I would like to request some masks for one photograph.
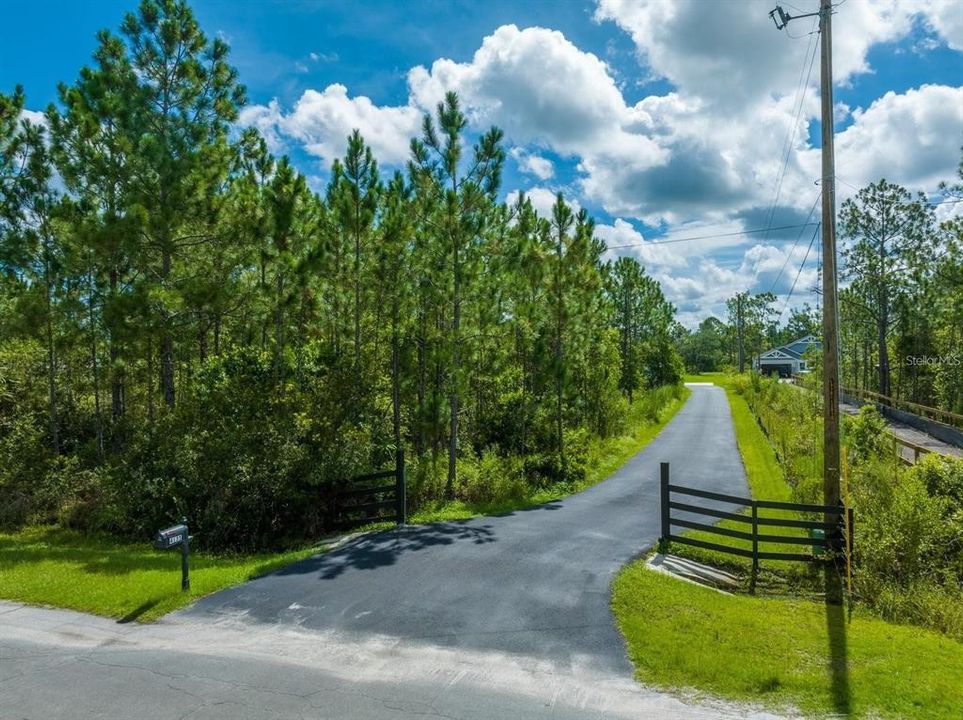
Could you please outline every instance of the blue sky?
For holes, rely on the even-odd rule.
[[[408,137],[416,133],[419,117],[447,88],[459,91],[476,133],[493,123],[505,129],[509,154],[502,195],[525,189],[544,208],[558,189],[598,219],[600,236],[643,262],[679,308],[682,321],[691,326],[710,313],[723,314],[725,297],[741,290],[773,290],[792,306],[812,298],[808,290],[816,281],[816,254],[806,255],[810,228],[735,235],[750,229],[806,223],[819,192],[818,56],[809,72],[815,36],[811,19],[794,20],[787,32],[777,32],[766,15],[776,0],[599,0],[595,2],[365,2],[199,0],[192,4],[206,33],[226,38],[250,99],[241,121],[259,126],[277,151],[289,154],[319,190],[351,127],[360,127],[387,168],[404,162]],[[932,195],[940,179],[952,179],[963,141],[963,14],[956,0],[843,0],[834,18],[839,199],[880,176]],[[22,83],[33,111],[56,99],[56,83],[72,81],[95,47],[97,29],[115,30],[134,0],[79,3],[0,0],[7,32],[0,48],[0,93]],[[782,4],[792,14],[815,10],[816,0]],[[674,244],[657,244],[660,239],[715,236]]]

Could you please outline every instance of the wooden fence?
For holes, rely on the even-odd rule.
[[[758,569],[759,560],[808,561],[815,559],[812,552],[788,552],[759,548],[770,544],[818,547],[828,550],[840,549],[845,542],[846,557],[850,556],[853,543],[853,508],[751,499],[671,484],[669,480],[669,463],[661,463],[661,541],[674,542],[748,558],[753,561],[753,570]],[[750,549],[701,540],[672,532],[674,526],[747,541],[752,545]],[[731,511],[699,506],[672,498],[678,496],[702,498],[734,506]],[[764,517],[760,515],[760,509],[791,511],[803,515],[823,515],[824,519]],[[808,537],[800,535],[768,534],[787,528],[823,531],[823,536]],[[711,524],[721,519],[728,520],[748,526],[744,531]],[[703,522],[685,519],[673,514],[673,510],[713,519]],[[749,508],[749,514],[737,512],[739,508]],[[832,515],[834,520],[825,520]]]
[[[343,528],[383,521],[394,521],[400,524],[406,524],[407,518],[406,478],[403,450],[399,449],[395,455],[395,467],[389,470],[357,476],[351,479],[335,496],[333,504],[333,522],[336,527]]]
[[[899,460],[906,465],[912,465],[916,463],[922,455],[932,452],[930,449],[913,442],[900,437],[890,432],[889,434],[893,442],[893,450]],[[913,455],[912,459],[908,458],[903,452],[903,448],[907,448]]]

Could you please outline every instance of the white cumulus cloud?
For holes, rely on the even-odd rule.
[[[344,84],[331,84],[321,92],[312,89],[306,90],[289,113],[284,113],[275,99],[267,105],[256,105],[245,108],[240,115],[239,122],[242,126],[256,126],[264,133],[271,145],[278,146],[284,137],[299,142],[307,152],[328,164],[345,152],[348,135],[355,129],[359,130],[379,161],[391,165],[403,164],[408,157],[410,139],[419,135],[422,112],[413,106],[378,106],[365,96],[350,97]]]
[[[544,181],[550,179],[554,176],[554,164],[548,159],[537,154],[531,153],[520,147],[516,147],[511,150],[510,154],[517,163],[521,171],[534,176],[539,180]]]

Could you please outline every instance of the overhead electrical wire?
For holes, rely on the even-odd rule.
[[[808,46],[800,72],[795,95],[799,98],[794,103],[794,119],[787,131],[787,136],[783,146],[784,157],[774,197],[767,214],[766,227],[729,233],[696,236],[674,239],[645,241],[607,246],[607,250],[612,250],[653,245],[669,244],[706,239],[713,239],[739,236],[758,233],[767,233],[763,240],[768,240],[768,233],[789,229],[804,228],[813,224],[808,219],[806,223],[773,227],[772,223],[792,149],[798,127],[798,122],[805,99],[805,90],[808,86],[816,52],[817,45],[811,42]],[[808,70],[803,81],[803,73],[808,60]]]
[[[726,238],[765,232],[793,229],[820,224],[819,223],[808,222],[800,224],[794,224],[777,227],[766,227],[725,233],[711,234],[696,236],[691,236],[680,238],[673,238],[662,240],[644,240],[637,242],[615,245],[607,245],[606,250],[612,250],[645,246],[671,244],[698,240],[711,239]]]
[[[787,266],[803,234],[805,228],[805,224],[800,230],[779,272],[772,282],[769,289],[769,293],[772,293],[776,284],[781,277]],[[817,194],[808,215],[806,222],[808,223],[813,214],[818,203],[821,197],[821,192]]]
[[[818,44],[811,39],[814,33],[810,32],[810,37],[800,70],[799,77],[794,95],[794,107],[793,120],[788,128],[782,151],[783,160],[778,177],[773,199],[768,209],[766,222],[770,227],[774,220],[776,208],[779,202],[783,185],[797,134],[801,115],[810,81]],[[752,287],[758,278],[759,257],[753,264],[747,293]],[[764,244],[768,239],[768,234],[761,239]]]
[[[777,183],[775,193],[768,213],[769,217],[766,223],[771,223],[774,217],[775,209],[781,194],[781,190],[785,177],[798,129],[798,125],[812,73],[817,47],[816,43],[810,42],[807,46],[795,94],[793,120],[787,131],[787,136],[782,149],[783,161]],[[808,68],[803,81],[803,68],[807,67],[806,59],[808,55]]]
[[[777,323],[780,320],[788,307],[791,298],[796,285],[808,259],[808,257],[811,251],[816,238],[818,236],[821,223],[817,223],[817,227],[811,239],[805,255],[794,280],[792,284],[784,305],[777,319]]]

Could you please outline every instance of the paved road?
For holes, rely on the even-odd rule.
[[[746,708],[682,700],[638,687],[609,608],[610,584],[619,568],[658,539],[658,463],[670,461],[675,482],[726,492],[748,493],[724,392],[718,387],[694,386],[691,399],[659,437],[608,480],[580,494],[530,510],[462,522],[413,527],[358,539],[339,549],[212,596],[154,626],[136,629],[78,615],[20,634],[9,630],[32,622],[31,609],[0,605],[0,718],[226,717],[409,718],[436,716],[467,719],[697,717],[746,717]]]

